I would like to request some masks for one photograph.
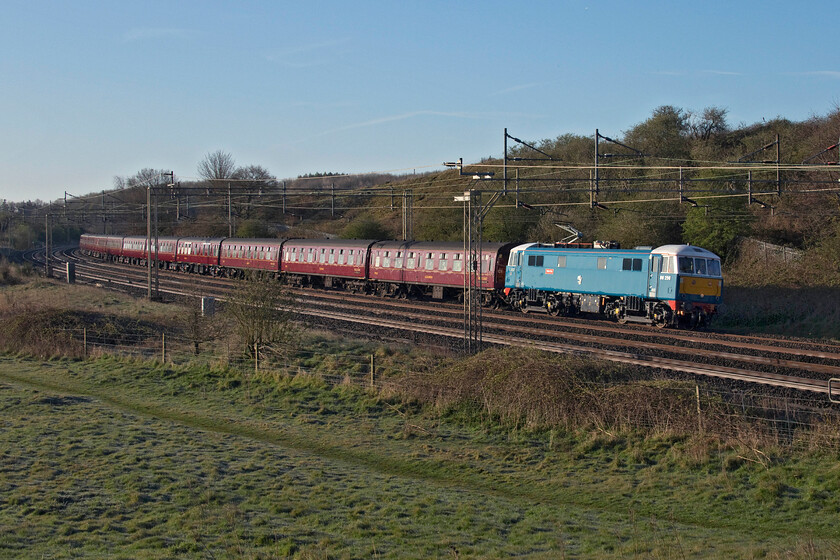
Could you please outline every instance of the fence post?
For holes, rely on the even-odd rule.
[[[87,359],[87,341],[86,328],[87,327],[83,328],[83,358]]]
[[[703,430],[702,423],[702,416],[700,400],[700,393],[699,384],[695,384],[696,394],[696,400],[698,420],[698,431],[702,434]]]
[[[166,332],[162,333],[162,363],[165,364],[166,362],[166,342],[165,333]]]
[[[375,388],[375,355],[371,353],[370,360],[370,384],[371,388]]]

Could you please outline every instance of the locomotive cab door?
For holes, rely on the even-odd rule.
[[[661,269],[662,259],[662,255],[651,255],[651,261],[649,270],[648,291],[648,297],[654,298],[657,296],[659,280],[659,274]]]
[[[505,280],[505,285],[508,286],[512,285],[517,288],[522,287],[522,270],[521,263],[523,252],[521,251],[511,251],[507,268],[507,274]]]

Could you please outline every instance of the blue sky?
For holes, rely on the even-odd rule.
[[[748,124],[779,116],[798,121],[827,114],[840,104],[840,48],[836,42],[840,5],[835,2],[654,2],[578,1],[516,2],[358,1],[354,2],[76,1],[3,0],[0,15],[0,198],[49,200],[112,188],[114,175],[129,176],[146,167],[173,170],[183,181],[195,177],[197,164],[205,154],[220,149],[231,153],[239,165],[262,165],[280,179],[318,171],[346,172],[427,171],[463,156],[465,163],[503,154],[503,129],[528,142],[570,133],[618,137],[664,103],[698,111],[710,105],[727,108],[731,125]]]

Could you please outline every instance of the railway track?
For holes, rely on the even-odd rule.
[[[840,400],[840,345],[810,341],[704,332],[673,331],[599,321],[573,319],[487,310],[483,314],[483,344],[524,346],[552,352],[580,354],[627,364],[820,394],[834,400]],[[350,329],[366,332],[376,329],[379,337],[405,340],[419,335],[445,341],[455,347],[464,336],[463,309],[460,305],[397,300],[317,290],[295,290],[301,304],[293,311],[316,322],[348,325]],[[86,259],[70,249],[55,253],[54,260],[75,263],[77,280],[131,293],[145,293],[148,272],[143,268]],[[192,275],[161,270],[159,274],[159,289],[162,294],[181,297],[212,296],[224,302],[231,289],[231,280]],[[29,255],[36,263],[44,264],[42,253]]]

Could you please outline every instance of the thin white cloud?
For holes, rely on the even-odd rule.
[[[519,113],[481,113],[459,112],[448,112],[428,110],[419,110],[367,120],[321,131],[285,144],[285,146],[300,144],[310,140],[350,130],[377,126],[383,124],[407,120],[418,117],[431,116],[476,120],[489,120],[501,118],[545,118],[545,115],[535,115]]]
[[[324,58],[324,51],[328,51],[336,47],[347,43],[349,39],[340,39],[329,41],[293,46],[264,53],[263,56],[267,61],[280,64],[287,67],[296,68],[301,68],[326,64],[327,62]],[[313,55],[319,56],[320,59],[306,59]]]
[[[493,93],[492,95],[503,95],[536,87],[540,85],[540,83],[534,82],[535,83],[530,83],[513,86]]]
[[[172,37],[182,37],[191,34],[193,31],[183,28],[138,28],[127,31],[123,36],[124,42],[132,42]]]
[[[318,133],[318,136],[348,130],[367,127],[424,116],[433,116],[475,120],[486,120],[495,119],[501,117],[531,117],[538,118],[543,116],[532,115],[528,115],[520,113],[481,113],[459,112],[447,112],[428,110],[421,110],[394,115],[387,116],[351,124]]]
[[[821,71],[810,71],[806,72],[798,73],[798,75],[807,76],[813,76],[835,78],[840,78],[840,71],[832,70],[823,70]]]
[[[706,75],[729,76],[742,76],[743,74],[736,72],[727,71],[710,69],[711,70],[689,71],[658,71],[650,72],[654,75],[657,75],[675,77],[694,77]]]

